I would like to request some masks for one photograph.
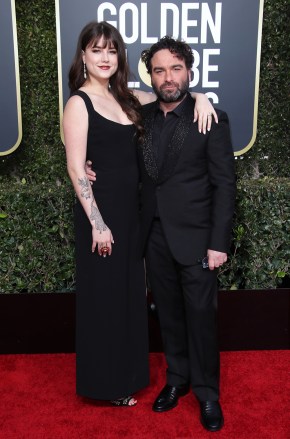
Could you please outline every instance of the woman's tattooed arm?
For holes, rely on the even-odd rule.
[[[86,199],[91,198],[90,189],[90,185],[89,181],[87,177],[83,177],[78,179],[78,183],[81,187],[81,197],[85,198]]]
[[[95,227],[101,234],[103,230],[104,231],[108,230],[108,228],[104,222],[100,212],[96,204],[94,206],[94,196],[91,202],[91,208],[90,219],[94,224]],[[81,197],[85,198],[85,200],[90,199],[92,198],[91,189],[89,181],[87,177],[86,176],[82,178],[78,178],[78,183],[81,188],[81,194],[80,192]]]
[[[90,217],[91,221],[95,222],[95,226],[97,230],[99,230],[100,233],[102,233],[102,231],[106,231],[108,228],[104,222],[101,215],[99,210],[98,207],[93,205],[93,200],[91,203],[91,213]]]

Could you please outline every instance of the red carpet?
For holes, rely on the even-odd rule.
[[[117,439],[121,438],[144,439],[201,439],[205,438],[242,439],[289,439],[290,387],[289,389],[290,351],[248,351],[246,352],[221,352],[221,400],[225,417],[225,425],[222,431],[214,433],[206,432],[200,424],[197,402],[191,394],[181,398],[177,407],[169,412],[160,414],[152,412],[151,404],[164,382],[165,363],[162,354],[150,354],[151,374],[151,386],[137,395],[139,402],[135,408],[122,408],[112,407],[105,403],[92,402],[75,396],[75,358],[74,354],[4,355],[0,356],[0,439]]]

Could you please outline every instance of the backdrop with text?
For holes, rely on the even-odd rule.
[[[20,144],[22,137],[21,109],[18,55],[15,9],[15,0],[1,0],[0,27],[0,57],[2,61],[1,70],[0,93],[0,118],[1,122],[0,139],[0,156],[8,154],[14,151]]]
[[[235,155],[241,155],[251,148],[256,138],[261,38],[262,28],[263,0],[230,0],[199,2],[176,1],[168,2],[154,0],[125,2],[121,0],[114,0],[114,2],[101,2],[94,0],[56,0],[56,8],[59,78],[59,99],[60,117],[62,117],[63,107],[69,96],[67,81],[68,73],[74,54],[79,33],[86,24],[93,20],[106,21],[118,28],[126,44],[128,61],[132,74],[129,86],[147,91],[151,90],[150,79],[140,59],[141,51],[154,43],[163,36],[168,35],[184,40],[191,46],[194,54],[193,79],[190,84],[191,90],[205,92],[215,105],[228,113],[231,122],[232,136]]]

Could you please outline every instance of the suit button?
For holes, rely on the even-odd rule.
[[[161,188],[161,186],[157,186],[157,190],[160,190]]]

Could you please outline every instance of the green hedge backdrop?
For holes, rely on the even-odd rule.
[[[72,211],[74,196],[66,171],[64,150],[59,133],[58,91],[56,47],[55,10],[54,1],[38,0],[16,0],[16,9],[20,70],[23,126],[23,141],[15,152],[0,159],[0,293],[63,292],[75,289]],[[265,0],[264,11],[259,106],[257,139],[251,150],[235,161],[238,179],[238,193],[233,235],[233,244],[229,262],[219,275],[220,289],[242,289],[272,288],[288,285],[289,279],[290,227],[290,184],[289,175],[290,163],[289,140],[289,71],[289,0]]]

